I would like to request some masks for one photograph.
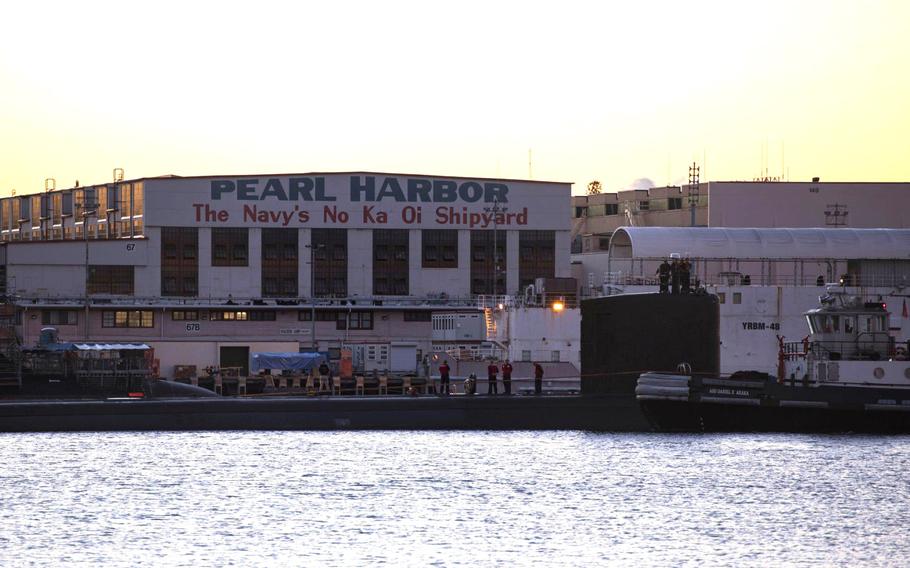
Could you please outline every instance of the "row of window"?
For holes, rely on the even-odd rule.
[[[249,266],[249,249],[248,228],[213,228],[212,233],[211,266]],[[458,239],[457,230],[424,230],[422,238],[423,243],[422,268],[458,268]],[[194,264],[197,259],[198,247],[194,228],[166,228],[162,235],[162,260],[164,264],[176,264],[182,261]],[[264,262],[298,261],[299,255],[295,230],[276,230],[264,229],[263,234],[262,253],[261,257]],[[382,262],[390,260],[408,261],[408,238],[406,230],[376,230],[374,234],[374,261]],[[320,239],[314,234],[314,256],[317,261],[337,261],[344,262],[348,259],[346,242],[338,242],[327,235]]]
[[[142,218],[144,210],[143,184],[126,182],[103,186],[81,188],[0,199],[0,226],[4,240],[25,239],[38,239],[42,240],[82,238],[83,221],[92,220],[84,236],[91,238],[115,238],[142,235]],[[76,223],[68,223],[65,227],[62,219],[72,217]]]
[[[107,310],[102,313],[102,327],[109,328],[154,328],[154,321],[153,312],[149,310]],[[58,326],[77,325],[79,312],[74,310],[43,310],[42,315],[42,325],[53,325]]]
[[[261,254],[262,263],[261,286],[263,297],[299,297],[299,270],[300,254],[297,229],[262,229]],[[161,286],[163,296],[196,296],[198,292],[198,229],[191,227],[163,227],[162,231]],[[410,294],[410,231],[398,229],[373,230],[372,285],[374,295],[406,296]],[[346,297],[348,293],[348,254],[347,229],[313,229],[311,234],[312,280],[314,295],[320,297]],[[492,231],[472,231],[470,265],[472,294],[506,294],[507,237]],[[533,283],[536,278],[550,278],[555,276],[555,231],[519,231],[519,288]],[[212,266],[247,266],[249,259],[249,239],[248,228],[212,229]],[[423,230],[421,263],[424,268],[458,268],[458,230]]]
[[[574,206],[574,218],[585,217],[604,216],[619,215],[621,212],[619,203],[607,203],[605,204],[595,204],[584,206]],[[651,199],[637,201],[637,209],[641,211],[660,210],[662,205],[663,199]],[[689,205],[689,200],[681,197],[668,197],[666,200],[666,210],[679,210],[683,209],[684,205]],[[705,206],[706,200],[698,196],[694,196],[690,199],[696,200],[698,206]]]
[[[208,319],[212,321],[276,321],[276,312],[267,310],[176,310],[171,312],[172,321],[193,321]],[[104,310],[102,314],[102,327],[111,328],[154,328],[153,310]],[[364,330],[373,330],[374,314],[370,311],[320,310],[315,313],[317,321],[335,321],[337,329]],[[43,310],[42,315],[42,325],[53,325],[58,326],[77,325],[79,312],[75,310]],[[431,322],[431,312],[425,311],[404,312],[404,321],[413,322]],[[312,321],[312,311],[298,311],[299,321]]]

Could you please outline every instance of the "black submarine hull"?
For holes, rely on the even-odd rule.
[[[556,396],[449,396],[380,396],[324,398],[312,397],[230,397],[173,399],[65,400],[0,401],[0,432],[68,431],[229,430],[581,430],[604,431],[647,431],[651,428],[632,396],[610,396],[560,395]]]

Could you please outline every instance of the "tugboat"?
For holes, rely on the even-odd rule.
[[[681,363],[676,373],[641,373],[636,386],[636,398],[653,428],[659,431],[718,432],[729,431],[848,432],[910,433],[910,362],[908,358],[909,341],[898,342],[889,332],[889,313],[884,302],[867,302],[838,290],[829,289],[820,299],[820,307],[805,313],[810,333],[799,342],[786,342],[779,336],[777,376],[751,371],[740,371],[728,377],[702,376],[690,372],[686,363]]]

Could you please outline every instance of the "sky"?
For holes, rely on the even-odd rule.
[[[910,3],[904,0],[716,2],[535,2],[531,1],[233,2],[94,2],[4,2],[0,50],[0,195],[36,193],[53,177],[57,188],[109,182],[114,168],[124,168],[127,177],[361,171],[572,181],[577,194],[596,178],[608,192],[644,183],[685,183],[691,162],[702,166],[701,180],[749,180],[765,175],[798,181],[817,176],[829,181],[910,181]]]

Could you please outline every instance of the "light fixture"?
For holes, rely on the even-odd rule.
[[[557,300],[552,304],[552,308],[554,312],[560,312],[564,310],[565,306],[564,302],[561,300]]]

